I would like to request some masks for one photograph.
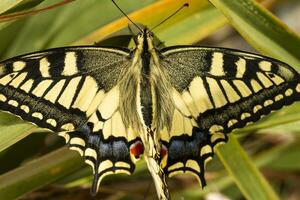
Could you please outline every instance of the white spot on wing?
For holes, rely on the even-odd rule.
[[[235,62],[237,69],[236,79],[237,78],[241,78],[243,77],[246,70],[246,60],[242,58],[239,58],[239,60]]]
[[[77,151],[81,156],[83,156],[83,152],[82,149],[76,146],[72,146],[68,149],[73,150]]]
[[[168,170],[171,171],[178,169],[185,167],[184,166],[182,162],[178,162],[174,164],[169,167]]]
[[[212,153],[212,149],[211,146],[207,145],[206,145],[202,147],[200,151],[200,155],[202,156],[206,154]]]
[[[8,103],[10,105],[15,107],[19,107],[17,106],[19,105],[17,101],[13,100],[9,100]]]
[[[100,121],[99,121],[95,123],[94,122],[93,132],[96,132],[102,129],[103,129],[104,122]]]
[[[49,68],[50,70],[50,64],[47,59],[46,57],[45,57],[41,59],[39,63],[39,68],[40,72],[43,77],[50,77]]]
[[[226,80],[221,80],[221,83],[225,91],[226,95],[227,96],[230,103],[232,103],[237,101],[241,98],[240,97],[237,93],[232,87]]]
[[[14,73],[13,73],[6,75],[0,79],[0,84],[5,85],[9,83],[17,74],[17,72],[16,72]]]
[[[46,120],[46,123],[50,124],[51,126],[56,127],[57,125],[57,123],[55,119],[52,119],[50,118]]]
[[[275,101],[278,101],[284,98],[285,97],[281,94],[279,94],[275,97]]]
[[[191,121],[191,119],[184,117],[184,125],[183,123],[184,127],[184,133],[190,135],[188,136],[192,136],[192,132],[193,128]]]
[[[263,89],[261,85],[254,79],[253,78],[250,82],[251,85],[254,92],[256,92],[256,93]]]
[[[98,169],[98,173],[100,173],[105,170],[110,168],[113,167],[113,163],[109,160],[104,160],[106,161],[102,161],[100,164]]]
[[[267,88],[273,85],[273,84],[268,77],[263,74],[264,73],[258,72],[257,71],[257,76],[264,86],[266,88]]]
[[[33,114],[32,112],[32,117],[38,118],[38,119],[42,120],[43,119],[43,115],[42,114],[38,112],[34,112]]]
[[[243,81],[239,80],[233,80],[233,82],[236,87],[239,91],[243,97],[247,97],[253,93],[251,91],[248,87]]]
[[[228,103],[223,93],[216,80],[212,78],[207,77],[207,81],[209,85],[210,91],[211,91],[213,100],[216,107],[217,108],[221,107],[227,104]]]
[[[91,103],[90,103],[88,108],[86,112],[86,115],[89,116],[94,112],[95,112],[95,111],[102,101],[105,95],[104,91],[102,90],[100,90],[93,99]]]
[[[223,53],[218,52],[214,52],[212,56],[212,61],[211,65],[210,74],[214,75],[215,76],[223,76],[225,75],[223,67]]]
[[[10,85],[16,88],[19,87],[19,86],[25,79],[27,75],[27,73],[22,73],[20,74],[11,81],[9,85]]]
[[[7,99],[5,95],[1,94],[0,95],[0,101],[4,102],[8,100]]]
[[[73,124],[72,123],[69,123],[62,125],[61,128],[68,131],[73,131],[75,128]]]
[[[59,82],[54,85],[50,91],[48,91],[48,92],[45,96],[44,98],[47,100],[48,100],[53,103],[55,103],[57,98],[61,91],[64,85],[66,80],[60,80]]]
[[[300,84],[297,84],[296,89],[297,92],[300,92]]]
[[[26,65],[26,62],[22,61],[17,61],[13,63],[13,71],[15,72],[23,70]]]
[[[112,135],[116,137],[122,137],[126,136],[126,132],[125,127],[122,120],[121,116],[119,112],[116,112],[111,119],[112,123]]]
[[[108,139],[108,137],[112,135],[112,123],[110,118],[109,120],[105,121],[103,127],[103,133],[104,139]]]
[[[84,153],[85,156],[88,156],[94,158],[96,161],[97,159],[97,154],[95,150],[91,148],[87,148]]]
[[[65,63],[64,69],[62,73],[62,75],[66,76],[70,76],[74,75],[78,73],[78,70],[76,60],[77,60],[76,53],[74,52],[67,52],[65,56],[65,58],[64,65]]]
[[[76,137],[75,137],[71,139],[70,142],[71,146],[72,144],[75,145],[79,145],[84,147],[85,146],[85,142],[82,138]]]
[[[116,86],[110,90],[106,95],[100,105],[98,109],[100,112],[103,118],[106,119],[110,118],[114,112],[115,112],[119,105],[119,88]]]
[[[254,105],[253,112],[254,113],[255,113],[262,109],[263,107],[260,105],[256,105],[255,107]]]
[[[79,80],[80,82],[81,77],[77,77],[75,78],[74,78],[69,82],[67,86],[64,90],[64,91],[58,100],[58,102],[66,108],[70,108],[72,101],[75,95],[76,90],[78,86]]]
[[[285,96],[291,96],[293,94],[293,90],[289,88],[289,90],[288,88],[285,92]]]
[[[245,120],[246,118],[251,117],[251,114],[249,113],[242,113],[241,116],[241,120]]]
[[[229,128],[238,122],[236,119],[232,119],[228,121],[227,125]]]
[[[184,132],[184,116],[176,109],[175,108],[172,120],[171,135],[174,136],[179,136],[183,134]]]
[[[66,132],[59,132],[58,135],[64,137],[65,138],[65,142],[68,143],[70,139],[70,137],[68,133]]]
[[[23,84],[22,85],[20,88],[22,90],[28,93],[31,89],[33,85],[34,81],[33,79],[30,79],[28,80]]]
[[[196,116],[197,118],[199,114],[199,110],[198,112],[196,105],[195,107],[195,103],[192,97],[188,91],[184,91],[182,94],[182,98],[188,108],[188,109],[192,115],[192,116],[196,118]]]
[[[188,167],[197,171],[197,172],[201,172],[199,164],[194,160],[189,159],[188,161],[187,159],[186,166],[187,167]]]
[[[191,83],[189,89],[189,90],[198,110],[202,113],[206,111],[207,110],[212,109],[213,107],[208,95],[203,83],[203,80],[199,77],[195,77]]]
[[[213,125],[209,128],[209,132],[212,133],[221,132],[223,129],[224,128],[220,125],[215,125],[217,124]]]
[[[261,61],[260,63],[259,61],[259,66],[261,70],[266,71],[271,71],[271,69],[272,63],[268,61]]]
[[[265,106],[263,107],[265,107],[269,106],[273,104],[273,100],[272,100],[268,99],[270,100],[266,100],[263,105]]]
[[[75,101],[73,105],[71,106],[74,108],[78,108],[82,111],[87,111],[96,94],[98,90],[98,87],[96,82],[91,76],[87,76],[85,79],[83,84],[78,95],[77,96]],[[93,111],[96,109],[95,107]],[[99,104],[98,102],[98,104],[97,107]]]
[[[25,113],[29,113],[30,110],[28,106],[26,105],[21,105],[20,107]]]
[[[44,80],[40,82],[35,88],[32,92],[32,94],[33,94],[38,97],[44,96],[43,95],[47,89],[48,89],[50,85],[53,81],[51,80]]]
[[[190,116],[190,113],[188,109],[181,96],[177,90],[173,89],[173,96],[172,94],[174,105],[175,103],[175,106],[180,112],[186,116]]]
[[[270,78],[276,85],[279,85],[284,82],[284,79],[277,75],[270,72],[271,73],[267,74],[269,79]]]

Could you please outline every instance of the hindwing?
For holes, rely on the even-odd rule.
[[[204,171],[204,167],[205,163],[213,154],[214,147],[221,142],[227,142],[227,134],[235,129],[244,127],[247,123],[257,121],[260,117],[280,108],[284,105],[288,105],[300,98],[299,94],[300,90],[299,76],[297,72],[286,64],[274,59],[253,54],[228,49],[201,47],[181,47],[173,47],[162,49],[160,57],[160,63],[165,75],[173,88],[173,102],[175,106],[171,131],[161,131],[162,142],[168,150],[168,158],[163,160],[161,165],[164,167],[165,172],[170,176],[177,173],[189,172],[197,176],[201,183],[205,186]]]
[[[118,173],[124,173],[129,174],[133,173],[135,167],[135,163],[139,158],[142,153],[143,149],[141,141],[137,132],[134,132],[132,128],[126,127],[120,113],[119,106],[119,96],[120,94],[118,85],[117,85],[106,93],[101,93],[98,97],[99,102],[95,112],[91,114],[86,124],[82,125],[74,131],[66,133],[68,142],[70,148],[78,151],[84,158],[86,163],[90,165],[93,168],[94,178],[92,189],[92,193],[96,194],[101,181],[106,175]]]

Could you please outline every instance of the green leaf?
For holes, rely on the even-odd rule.
[[[0,199],[6,199],[4,200],[15,199],[23,195],[28,192],[41,187],[67,175],[81,168],[84,164],[81,157],[77,153],[69,151],[67,148],[62,148],[25,164],[22,166],[7,173],[0,176]]]
[[[252,0],[210,0],[210,2],[220,10],[227,18],[230,24],[254,47],[261,52],[284,61],[300,71],[300,53],[299,49],[300,43],[300,39],[298,35],[294,33],[291,29],[284,24],[276,17],[266,9],[256,2]]]
[[[0,120],[1,118],[0,124],[0,128],[1,132],[0,137],[0,152],[12,145],[18,141],[24,138],[31,133],[36,130],[37,130],[37,127],[21,120],[16,117],[9,114],[4,113],[0,113]]]
[[[247,155],[242,148],[233,134],[229,135],[229,140],[228,144],[219,147],[216,152],[226,169],[233,178],[236,184],[244,195],[246,199],[251,200],[271,200],[269,199],[275,200],[279,198],[272,188],[263,176],[255,166]]]
[[[1,0],[0,5],[0,14],[1,14],[15,7],[20,3],[28,0]]]
[[[45,0],[24,0],[22,1],[14,7],[10,9],[6,12],[4,13],[6,14],[10,14],[16,12],[18,12],[30,9],[38,5]]]
[[[155,29],[154,32],[158,37],[168,45],[183,44],[192,44],[207,36],[226,23],[226,19],[214,8],[206,1],[193,1],[189,7],[184,9],[179,13]],[[170,0],[159,1],[144,8],[128,14],[131,19],[135,22],[141,22],[149,28],[156,26],[158,24],[186,2],[185,0],[179,0],[175,2]],[[112,34],[128,26],[128,19],[124,17],[121,19],[111,22],[79,40],[73,44],[76,45],[92,44],[96,41],[102,40]],[[124,12],[128,13],[127,10]]]
[[[266,168],[275,170],[286,171],[293,172],[291,171],[296,171],[296,172],[300,170],[300,142],[294,142],[287,147],[280,151],[276,152],[276,155],[273,151],[272,157],[273,155],[275,162],[270,162],[264,167]]]
[[[119,10],[114,7],[110,1],[75,1],[71,3],[47,12],[36,15],[24,20],[22,25],[15,23],[10,26],[17,26],[19,31],[5,39],[11,40],[10,45],[4,52],[1,52],[1,57],[6,58],[11,57],[16,55],[58,46],[66,46],[93,31],[99,27],[108,23],[122,15]],[[130,11],[137,9],[154,1],[155,0],[146,0],[142,3],[137,1],[128,0],[124,0],[123,2],[127,4],[126,8]],[[41,7],[45,7],[53,4],[53,2],[46,1],[39,5]],[[108,12],[99,12],[99,10],[105,10]],[[99,41],[95,39],[92,43]],[[0,32],[0,42],[2,37]]]

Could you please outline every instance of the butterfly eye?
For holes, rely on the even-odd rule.
[[[152,32],[148,32],[148,37],[152,37],[151,38],[153,37],[153,33]]]
[[[138,33],[137,38],[138,39],[142,39],[143,35],[142,33]]]

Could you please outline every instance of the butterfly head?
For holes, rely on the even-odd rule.
[[[153,34],[148,28],[144,28],[142,31],[137,34],[135,41],[138,48],[146,50],[150,50],[154,47],[153,42],[154,35]]]

